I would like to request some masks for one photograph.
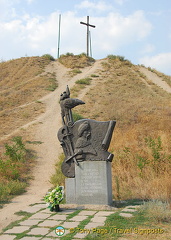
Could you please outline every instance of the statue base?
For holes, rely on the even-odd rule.
[[[79,166],[75,165],[75,178],[67,178],[65,182],[66,194],[66,203],[69,204],[80,204],[103,205],[112,205],[113,200],[112,199],[112,181],[111,166],[111,162],[101,161],[85,161],[83,162],[79,162]]]

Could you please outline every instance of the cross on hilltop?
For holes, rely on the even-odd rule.
[[[89,16],[87,16],[87,23],[83,22],[80,22],[80,24],[83,24],[87,26],[87,57],[89,57],[89,27],[91,27],[95,28],[95,26],[90,24],[89,23]]]

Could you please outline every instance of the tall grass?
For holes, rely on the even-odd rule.
[[[61,55],[59,59],[59,62],[63,64],[65,66],[72,69],[79,68],[83,68],[87,66],[90,66],[95,60],[93,58],[85,56],[87,55],[83,53],[78,55],[74,55],[73,53],[67,53],[62,55]]]
[[[145,212],[146,216],[152,221],[157,223],[166,222],[171,222],[171,212],[169,204],[167,202],[163,202],[159,200],[152,200],[154,201],[145,202],[139,210],[139,212]]]
[[[10,144],[5,143],[5,151],[4,156],[2,155],[0,159],[0,201],[8,201],[13,195],[17,195],[22,193],[24,192],[27,185],[29,166],[29,164],[33,158],[33,156],[30,150],[26,149],[25,145],[21,137],[17,136],[12,139],[12,143]]]
[[[126,199],[130,198],[153,199],[157,199],[168,200],[171,190],[171,185],[170,181],[171,177],[171,146],[170,123],[170,110],[171,104],[170,99],[170,95],[158,87],[154,85],[149,86],[144,83],[139,73],[139,67],[132,65],[128,65],[126,61],[122,61],[117,58],[105,60],[102,66],[103,68],[100,74],[100,78],[103,79],[95,88],[90,90],[83,100],[86,102],[85,107],[78,110],[80,114],[85,115],[89,118],[101,121],[116,120],[116,125],[109,150],[113,152],[115,155],[112,165],[113,181],[113,192],[116,199]],[[108,74],[106,76],[106,70]]]
[[[65,184],[65,177],[61,171],[61,166],[64,160],[64,154],[60,154],[59,157],[59,158],[55,165],[55,174],[52,175],[50,179],[50,181],[53,185],[55,188],[58,184],[60,186],[64,186]]]

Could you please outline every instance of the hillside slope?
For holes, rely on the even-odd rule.
[[[61,148],[56,136],[57,132],[61,125],[61,120],[59,102],[59,98],[61,93],[65,90],[67,85],[71,88],[74,86],[75,81],[81,78],[90,76],[91,74],[96,72],[100,66],[100,61],[97,61],[93,66],[89,66],[82,69],[81,73],[71,77],[70,71],[72,70],[65,67],[57,61],[51,63],[45,68],[45,72],[47,73],[51,72],[56,74],[56,78],[58,82],[58,87],[56,90],[40,99],[38,100],[45,105],[45,109],[43,113],[35,119],[23,125],[16,129],[13,129],[9,134],[2,138],[2,140],[6,139],[15,135],[22,135],[26,140],[35,141],[39,141],[43,143],[35,146],[33,148],[36,152],[37,157],[35,166],[32,171],[33,179],[30,183],[26,193],[13,199],[12,203],[5,205],[3,209],[0,210],[0,224],[1,222],[0,230],[4,227],[9,223],[15,219],[20,218],[13,214],[21,209],[25,209],[29,204],[33,204],[41,200],[51,186],[52,186],[49,181],[51,176],[55,170],[54,166],[59,154],[62,152]],[[86,89],[83,89],[82,96],[86,93]]]
[[[150,188],[161,181],[161,178],[154,177],[152,184],[147,188],[143,187],[149,180],[148,176],[150,169],[145,167],[142,172],[143,178],[140,174],[140,169],[135,167],[137,163],[132,155],[132,151],[144,154],[143,152],[145,148],[144,138],[148,136],[154,137],[161,136],[168,154],[170,150],[169,140],[170,132],[170,94],[163,90],[155,84],[149,79],[142,74],[139,67],[132,65],[129,61],[125,61],[106,59],[101,59],[89,66],[82,68],[78,74],[74,75],[71,69],[67,68],[58,61],[45,63],[38,75],[34,76],[33,63],[26,69],[22,76],[28,71],[30,76],[21,84],[16,76],[16,83],[6,82],[10,89],[6,88],[4,81],[2,85],[4,93],[2,101],[4,106],[1,110],[1,123],[6,125],[1,125],[1,148],[3,142],[6,141],[14,135],[22,135],[26,140],[43,142],[33,147],[37,154],[36,164],[32,172],[33,178],[26,193],[13,199],[13,201],[0,210],[0,220],[2,228],[12,221],[18,218],[14,213],[40,200],[51,186],[49,182],[50,177],[54,172],[54,164],[62,150],[56,137],[56,134],[61,124],[59,101],[59,96],[65,89],[67,84],[77,94],[79,99],[85,100],[86,104],[77,108],[77,112],[81,113],[86,118],[90,118],[98,120],[106,120],[115,119],[117,123],[116,127],[110,148],[115,154],[115,158],[113,164],[113,179],[114,193],[116,198],[139,197],[150,197]],[[50,93],[45,89],[49,87],[45,84],[53,77],[58,85],[57,89]],[[79,79],[87,78],[92,77],[91,84],[78,88],[79,84],[74,83]],[[21,91],[22,100],[14,101],[15,105],[12,105],[16,95],[9,96],[12,91]],[[168,184],[170,166],[168,166],[167,175],[164,175],[166,183]],[[120,185],[120,192],[116,191],[116,178]],[[24,108],[25,114],[21,116],[20,110]],[[40,105],[39,111],[35,108],[34,104]],[[161,185],[160,185],[157,192],[160,196]],[[10,104],[6,103],[6,95],[11,97],[7,99]],[[164,194],[166,194],[166,184],[164,186]],[[19,71],[20,67],[15,73],[15,77]],[[24,92],[26,84],[29,87]],[[9,80],[13,75],[10,72]],[[33,107],[33,112],[29,107]],[[33,60],[27,59],[28,62]],[[7,113],[10,118],[6,117]],[[31,86],[28,82],[32,82]],[[15,111],[15,115],[11,114]],[[2,78],[5,78],[5,73]],[[41,79],[40,82],[36,79]]]

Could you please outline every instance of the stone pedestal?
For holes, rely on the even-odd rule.
[[[67,178],[65,188],[66,186],[66,203],[69,204],[78,204],[111,205],[112,203],[112,185],[111,166],[111,162],[101,161],[85,161],[79,163],[79,166],[75,166],[75,178]]]

